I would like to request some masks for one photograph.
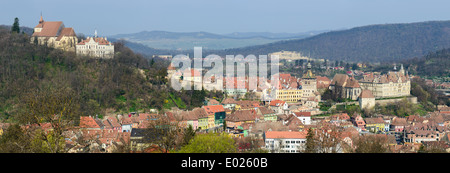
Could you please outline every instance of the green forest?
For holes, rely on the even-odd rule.
[[[167,86],[167,69],[169,62],[156,58],[150,59],[140,54],[135,53],[120,41],[114,43],[115,47],[115,56],[111,59],[101,59],[76,56],[74,52],[66,52],[48,47],[30,43],[30,36],[22,32],[12,32],[8,29],[0,28],[0,122],[14,122],[31,123],[21,121],[23,116],[32,110],[26,100],[31,100],[28,103],[38,102],[43,99],[55,97],[58,93],[71,96],[70,104],[77,106],[73,111],[76,115],[74,121],[80,116],[104,116],[107,112],[120,113],[126,113],[138,111],[147,112],[151,109],[162,110],[177,106],[181,108],[191,109],[202,105],[205,97],[209,96],[219,98],[223,97],[221,93],[214,93],[203,90],[197,91],[192,90],[177,92]]]
[[[450,21],[432,21],[430,22],[424,22],[400,24],[387,24],[363,26],[345,30],[327,32],[314,36],[303,39],[297,39],[281,41],[257,46],[253,46],[233,49],[228,49],[224,51],[210,51],[213,53],[221,55],[236,54],[241,54],[245,55],[250,54],[260,55],[283,50],[288,51],[297,51],[308,57],[335,60],[341,60],[349,62],[395,62],[416,57],[420,57],[429,53],[450,47]]]

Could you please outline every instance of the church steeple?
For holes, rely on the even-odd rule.
[[[399,72],[403,74],[404,75],[405,75],[405,71],[404,70],[403,65],[402,63],[399,71]]]
[[[41,11],[40,21],[39,19],[39,24],[42,24],[44,22],[42,14],[42,13]]]
[[[315,76],[312,72],[311,67],[311,65],[308,61],[307,67],[307,71],[305,74],[304,73],[302,78],[315,78]]]

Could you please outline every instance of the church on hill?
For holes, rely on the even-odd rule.
[[[41,16],[39,22],[34,28],[34,32],[31,37],[31,43],[36,43],[40,45],[46,45],[46,46],[67,51],[75,51],[78,40],[73,28],[66,28],[62,21],[44,21],[42,15]]]

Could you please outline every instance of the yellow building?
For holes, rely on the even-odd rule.
[[[391,71],[386,74],[382,75],[375,75],[374,73],[370,73],[367,75],[365,75],[363,79],[359,81],[359,84],[363,90],[370,90],[375,98],[382,98],[397,97],[410,96],[411,83],[410,82],[409,76],[404,70],[402,65],[400,71]]]
[[[365,129],[372,132],[384,132],[385,130],[385,123],[381,117],[377,118],[365,118]]]
[[[300,101],[303,95],[303,94],[302,90],[298,89],[280,89],[282,90],[277,90],[276,96],[276,100],[281,100],[286,102],[290,102],[291,103]]]

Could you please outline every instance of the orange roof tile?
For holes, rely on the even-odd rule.
[[[80,128],[100,128],[100,126],[95,122],[94,118],[93,118],[89,116],[80,116]]]
[[[267,131],[265,134],[266,138],[275,139],[306,139],[307,133],[305,132],[287,131]]]
[[[39,25],[35,27],[42,27],[42,28],[41,32],[36,32],[31,36],[48,37],[54,37],[58,36],[58,32],[59,32],[61,28],[64,28],[64,25],[62,21],[50,21],[48,22],[44,22],[41,24],[37,24]]]
[[[213,113],[220,112],[225,112],[225,111],[222,105],[211,105],[209,106],[204,106],[204,108],[206,111],[208,115],[215,114]]]

